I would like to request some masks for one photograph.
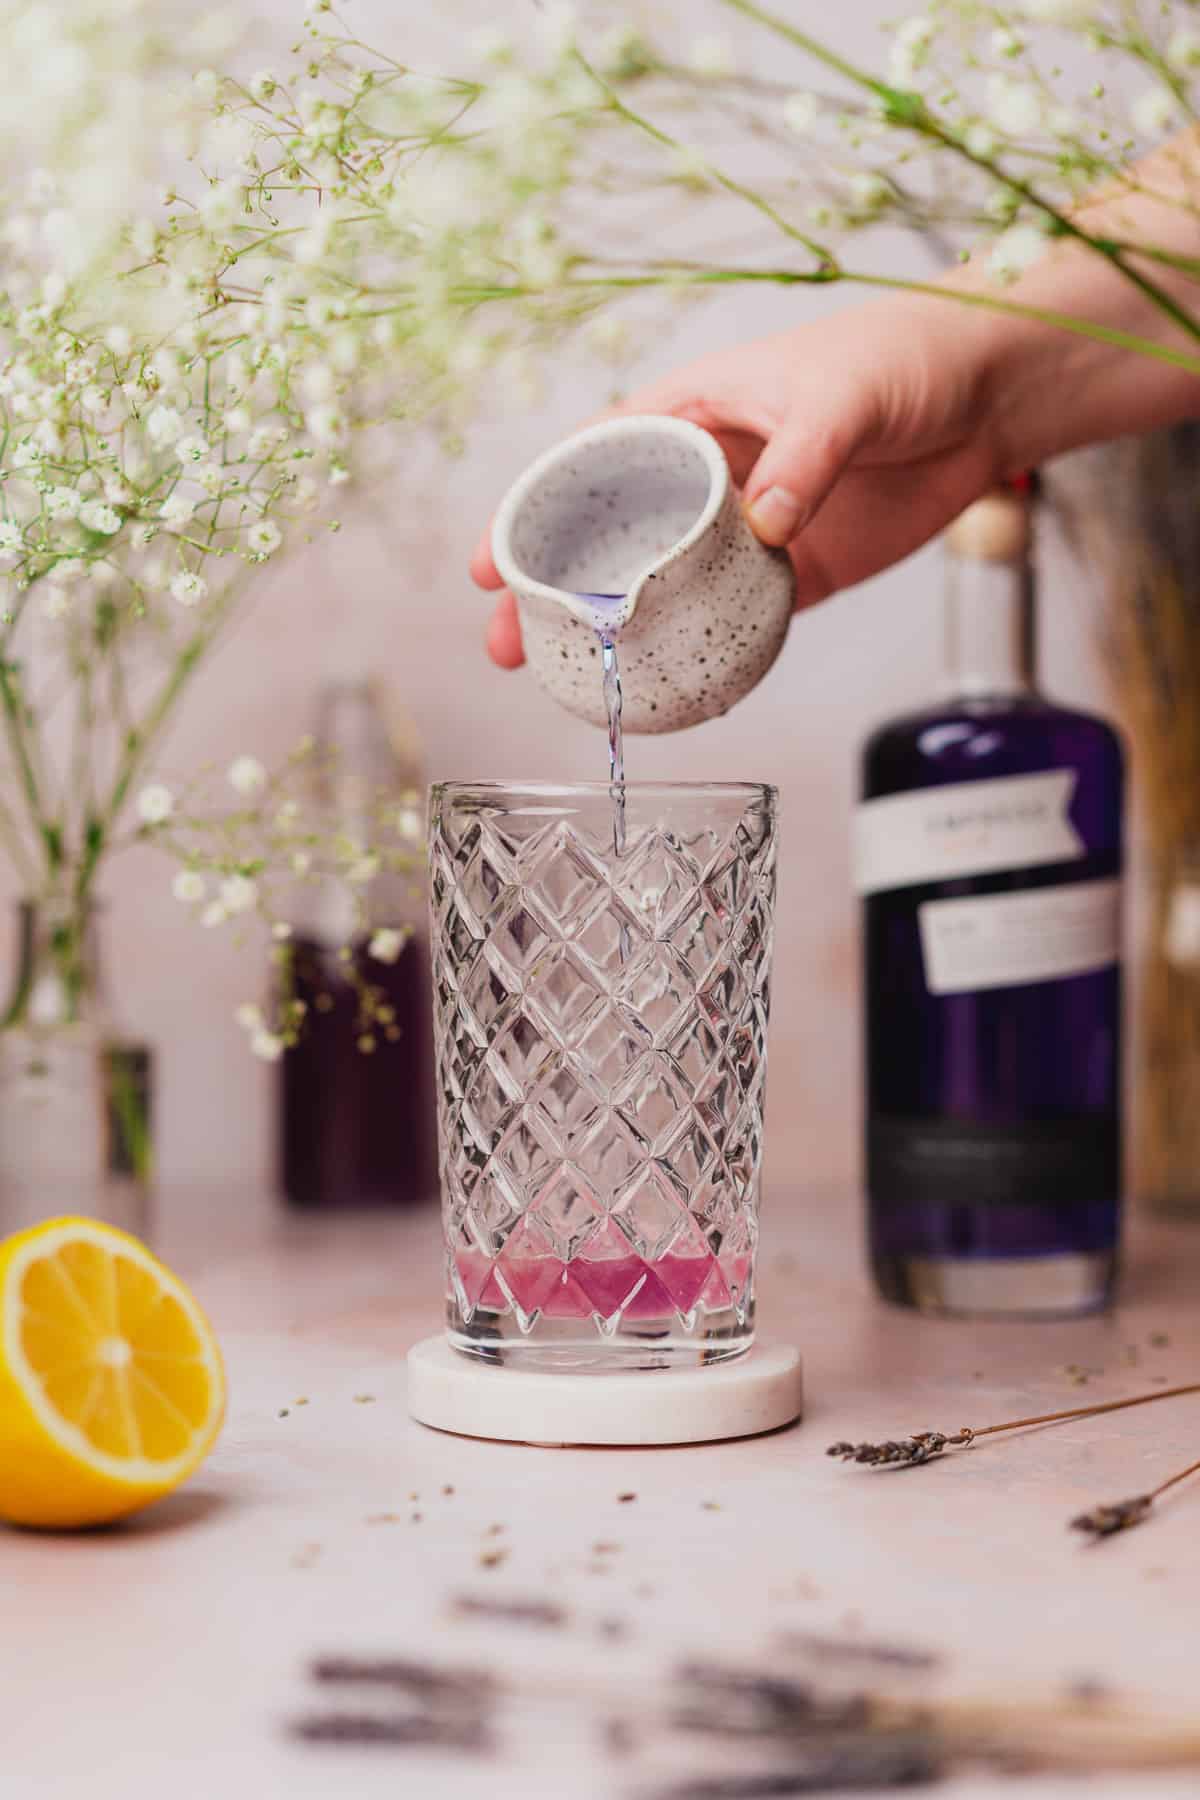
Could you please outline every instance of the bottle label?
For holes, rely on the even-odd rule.
[[[1116,1119],[1092,1113],[1005,1126],[953,1119],[915,1120],[876,1118],[869,1123],[867,1134],[868,1188],[875,1204],[900,1204],[916,1200],[962,1205],[1017,1205],[1058,1209],[1067,1204],[1116,1198],[1119,1187],[1120,1145]]]
[[[1057,769],[1031,775],[993,778],[880,797],[861,803],[856,814],[856,887],[864,895],[928,882],[1077,860],[1086,855],[1086,847],[1068,817],[1076,783],[1075,770]]]
[[[1050,981],[1091,972],[1113,965],[1120,957],[1121,883],[1115,878],[1005,893],[928,901],[917,907],[927,991],[937,996]]]

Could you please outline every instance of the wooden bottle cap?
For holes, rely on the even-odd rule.
[[[980,498],[955,519],[945,532],[945,542],[956,555],[982,561],[1007,562],[1019,560],[1029,548],[1031,533],[1029,505],[1025,496],[1009,489],[997,489]]]

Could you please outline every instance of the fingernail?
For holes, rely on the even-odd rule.
[[[795,534],[801,522],[802,506],[796,495],[781,486],[771,486],[762,493],[747,510],[747,518],[756,534],[766,543],[777,546],[786,544]]]

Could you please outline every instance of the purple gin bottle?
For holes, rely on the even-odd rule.
[[[1116,1272],[1120,1209],[1120,901],[1123,759],[1117,734],[1097,718],[1056,706],[1038,691],[1033,676],[1034,601],[1028,494],[1009,490],[987,496],[961,516],[947,534],[947,698],[939,707],[884,723],[865,745],[857,826],[858,886],[863,897],[866,1085],[866,1175],[871,1259],[877,1284],[885,1298],[932,1312],[1037,1317],[1083,1313],[1108,1301]]]

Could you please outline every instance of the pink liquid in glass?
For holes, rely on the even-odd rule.
[[[649,1262],[633,1254],[592,1256],[578,1255],[565,1262],[553,1256],[506,1256],[491,1259],[479,1251],[460,1249],[454,1259],[453,1274],[471,1306],[501,1314],[517,1312],[529,1320],[536,1315],[556,1319],[612,1319],[619,1314],[623,1322],[667,1321],[698,1309],[708,1312],[728,1310],[747,1290],[752,1258],[743,1252],[727,1256],[666,1254]]]

